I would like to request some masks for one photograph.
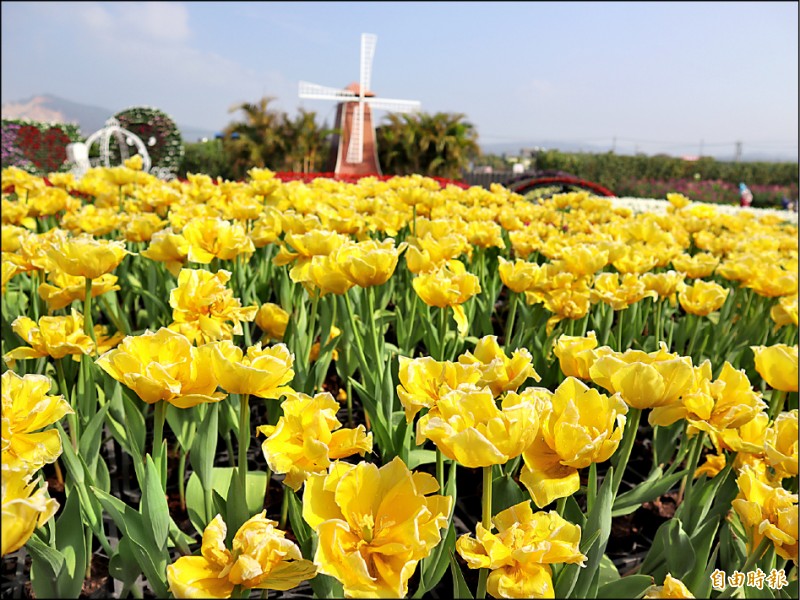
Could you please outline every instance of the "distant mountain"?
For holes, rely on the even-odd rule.
[[[109,109],[75,102],[49,94],[42,94],[24,100],[2,104],[1,110],[3,118],[27,118],[32,120],[65,123],[75,123],[79,125],[82,136],[86,137],[103,127],[107,119],[111,117],[117,112]],[[177,124],[184,142],[195,142],[204,137],[213,138],[215,132],[211,130]]]
[[[519,156],[523,149],[532,149],[537,148],[549,150],[556,150],[567,153],[576,153],[580,152],[598,154],[609,152],[610,148],[606,145],[597,145],[586,143],[581,144],[554,140],[542,140],[525,142],[479,144],[484,154]],[[797,152],[792,153],[768,152],[748,152],[746,143],[741,160],[745,162],[795,162],[799,159]],[[733,150],[723,150],[707,155],[720,161],[734,161]],[[676,157],[696,156],[697,148],[688,147],[682,152],[673,151],[665,154]],[[617,155],[633,155],[629,148],[616,150]],[[645,152],[649,155],[659,154],[652,152]]]

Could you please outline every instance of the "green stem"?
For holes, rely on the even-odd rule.
[[[772,542],[769,538],[765,536],[755,551],[749,555],[744,565],[741,570],[742,573],[746,573],[752,570],[752,569],[765,553]],[[739,588],[729,586],[716,598],[729,598],[733,596]]]
[[[185,484],[185,475],[187,452],[184,452],[181,448],[179,458],[179,477],[178,481],[179,491],[179,496],[182,510],[186,511]]]
[[[290,493],[294,493],[288,487],[284,487],[279,525],[279,529],[285,529],[286,524],[288,515],[288,507],[289,503],[288,501]]]
[[[92,310],[92,279],[86,277],[85,282],[84,317],[84,330],[87,335],[89,335],[94,343],[95,353],[97,349],[97,344],[94,329],[91,310]]]
[[[483,483],[482,506],[482,524],[485,529],[490,532],[492,528],[491,518],[492,514],[491,506],[492,502],[492,465],[483,467]],[[481,600],[486,597],[486,584],[489,572],[487,568],[480,569],[476,599]]]
[[[364,290],[367,296],[369,316],[368,316],[371,340],[373,348],[374,357],[379,375],[379,381],[383,380],[384,363],[382,353],[379,347],[378,337],[379,338],[376,322],[376,316],[374,296],[374,287],[369,287]]]
[[[164,423],[166,419],[167,402],[162,400],[157,402],[155,406],[154,421],[154,432],[152,454],[154,462],[157,467],[159,473],[163,472],[162,470],[161,461],[166,459],[161,456],[163,445],[163,433]]]
[[[559,498],[557,501],[557,511],[558,515],[563,517],[567,499],[567,496],[566,496]],[[588,508],[587,511],[589,510]]]
[[[620,485],[625,471],[637,433],[641,415],[641,409],[631,408],[628,414],[627,424],[623,436],[621,447],[619,449],[619,458],[615,466],[612,484],[613,495],[616,497]]]
[[[343,294],[348,315],[348,318],[353,337],[354,337],[362,371],[364,371],[368,365],[364,352],[363,341],[360,332],[356,326],[354,313],[349,296],[349,292]],[[365,379],[368,375],[368,371],[367,373],[362,373]]]
[[[240,490],[243,495],[242,497],[246,499],[246,480],[248,464],[247,461],[247,453],[250,440],[249,419],[250,415],[249,404],[249,394],[241,394],[240,399],[239,433],[238,462],[238,469]]]
[[[774,389],[770,400],[769,415],[770,420],[774,420],[779,415],[783,409],[788,392]]]
[[[694,473],[697,468],[703,445],[704,432],[700,431],[692,441],[687,462],[687,472],[684,477],[681,489],[685,491],[683,495],[683,502],[689,502],[693,488],[694,477]]]
[[[587,514],[591,512],[595,502],[597,493],[597,467],[595,462],[591,462],[589,469],[589,473],[587,487]]]
[[[518,303],[518,294],[510,290],[509,291],[509,311],[506,323],[506,328],[504,340],[506,352],[508,353],[512,348],[511,347],[515,317]]]
[[[439,337],[439,343],[437,360],[442,361],[446,360],[445,355],[447,325],[446,320],[446,307],[438,308],[439,312],[439,325],[438,329]]]
[[[348,427],[352,428],[354,427],[353,412],[352,387],[351,379],[348,377],[346,384],[347,404],[348,423]]]
[[[87,525],[84,530],[85,536],[86,551],[87,557],[86,564],[85,579],[90,579],[92,570],[92,560],[93,556],[92,545],[93,538],[91,528]]]
[[[617,318],[618,316],[617,325],[618,325],[617,338],[618,351],[623,352],[625,348],[622,341],[623,331],[624,311],[625,309],[617,311]]]
[[[436,450],[436,475],[439,486],[440,491],[444,489],[444,459],[443,455],[441,451],[437,445]]]
[[[72,406],[71,395],[67,389],[66,381],[62,361],[65,359],[55,359],[55,366],[58,379],[58,383],[60,391],[65,397],[68,403]],[[78,446],[78,420],[76,412],[74,412],[67,415],[70,432],[70,438],[74,449],[77,450]],[[76,409],[73,405],[73,411]]]

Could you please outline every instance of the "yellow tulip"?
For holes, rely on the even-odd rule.
[[[595,277],[594,286],[590,293],[591,302],[603,302],[610,305],[615,311],[625,309],[630,305],[648,297],[657,299],[657,293],[647,289],[643,281],[635,273],[627,273],[623,275],[620,283],[618,273],[600,273]]]
[[[720,309],[724,303],[728,295],[730,290],[715,283],[698,279],[691,285],[687,285],[683,290],[679,291],[678,296],[679,301],[684,310],[688,313],[700,316],[706,316],[712,312]]]
[[[595,332],[591,331],[584,337],[562,335],[556,340],[553,351],[559,362],[562,373],[568,377],[574,377],[584,380],[590,380],[589,369],[598,356],[592,352],[598,344]]]
[[[672,306],[677,305],[677,293],[685,287],[684,276],[676,271],[671,270],[663,273],[647,273],[641,276],[641,280],[647,290],[653,291],[657,293],[660,299],[668,299]]]
[[[621,440],[628,409],[625,403],[619,395],[606,396],[587,386],[578,379],[569,376],[553,393],[543,389],[537,391],[545,406],[541,412],[539,433],[523,454],[524,464],[519,480],[528,488],[536,505],[541,508],[556,499],[568,496],[578,491],[580,484],[578,469],[608,460],[616,450]]]
[[[2,471],[2,539],[0,543],[0,555],[4,556],[21,548],[29,539],[37,527],[41,527],[57,512],[59,505],[57,501],[48,497],[46,492],[47,484],[39,488],[35,482],[28,482],[28,476],[24,471],[6,468],[5,459]]]
[[[676,209],[681,209],[691,204],[691,200],[687,197],[682,194],[678,193],[667,193],[666,196],[667,201]]]
[[[265,332],[266,336],[274,340],[282,341],[288,324],[289,314],[279,306],[273,303],[264,303],[259,309],[255,317],[255,322],[260,329]]]
[[[164,262],[166,267],[172,275],[177,277],[183,265],[187,260],[190,243],[180,234],[175,233],[169,228],[157,232],[152,235],[148,248],[140,253],[140,255],[158,262]]]
[[[520,293],[530,290],[542,282],[545,276],[544,270],[540,265],[520,259],[511,262],[500,256],[498,258],[499,265],[498,270],[502,283],[513,292]]]
[[[441,397],[436,405],[417,422],[416,439],[418,446],[429,438],[444,455],[469,468],[474,468],[506,463],[510,459],[520,455],[532,442],[536,435],[539,424],[538,414],[543,406],[539,398],[530,388],[519,394],[510,391],[503,399],[499,409],[495,403],[491,390],[470,385],[463,385]]]
[[[63,396],[55,396],[47,395],[51,386],[49,378],[43,375],[26,375],[21,377],[9,369],[2,376],[2,458],[3,470],[12,465],[29,473],[36,471],[44,465],[54,462],[61,453],[62,449],[60,435],[56,429],[40,430],[59,421],[66,415],[75,413]]]
[[[183,228],[181,234],[188,243],[188,260],[202,264],[209,264],[215,258],[222,260],[231,260],[242,254],[247,259],[255,250],[253,243],[247,235],[243,226],[238,223],[232,223],[216,217],[197,217],[190,220]]]
[[[400,253],[406,246],[405,242],[396,248],[393,238],[388,238],[381,241],[370,240],[342,246],[335,256],[342,270],[350,280],[358,286],[365,288],[384,284],[391,277],[395,270]]]
[[[233,292],[224,285],[230,280],[231,272],[222,269],[215,273],[201,269],[182,269],[178,277],[177,287],[171,291],[169,303],[173,310],[172,314],[174,321],[169,328],[186,336],[191,341],[200,344],[225,339],[229,340],[243,333],[242,322],[249,322],[253,320],[258,309],[256,306],[242,307],[240,301],[233,297]]]
[[[797,293],[798,287],[798,276],[795,268],[793,271],[787,270],[776,264],[766,263],[762,263],[749,279],[742,286],[751,288],[759,295],[772,298],[782,296],[789,295]]]
[[[774,422],[766,432],[764,446],[767,460],[781,478],[789,477],[798,475],[798,410],[794,409],[777,416]]]
[[[273,262],[276,266],[280,266],[295,263],[290,272],[293,281],[306,281],[310,278],[305,271],[310,267],[312,256],[329,256],[337,249],[349,241],[348,237],[332,231],[321,229],[314,229],[302,234],[286,233],[284,240],[285,245],[281,247]],[[294,252],[287,249],[292,248]]]
[[[72,309],[71,315],[56,317],[41,317],[38,323],[27,317],[21,316],[16,318],[12,324],[12,330],[31,346],[29,347],[21,346],[13,349],[2,358],[12,369],[16,360],[46,357],[61,359],[68,355],[82,354],[91,355],[94,351],[94,343],[90,337],[84,333],[84,320],[81,314]]]
[[[287,385],[294,377],[293,365],[294,357],[285,344],[280,343],[263,349],[260,342],[248,348],[246,354],[229,340],[209,344],[214,375],[223,389],[230,393],[255,395],[264,398],[278,399],[282,395],[292,391]]]
[[[319,393],[313,397],[292,391],[281,404],[283,414],[276,425],[259,426],[256,431],[268,437],[261,445],[265,458],[273,472],[286,475],[283,483],[298,492],[309,475],[326,471],[333,460],[347,457],[357,453],[362,456],[372,450],[372,433],[367,434],[363,424],[354,429],[343,428],[335,416],[340,406],[330,393]]]
[[[588,276],[593,275],[607,264],[609,259],[609,250],[598,250],[594,245],[580,244],[571,246],[568,252],[565,252],[562,257],[565,269],[577,276]]]
[[[744,371],[734,369],[726,360],[718,378],[711,382],[711,364],[706,360],[702,365],[694,368],[694,376],[685,386],[679,398],[654,408],[649,418],[650,425],[669,425],[681,418],[686,419],[693,428],[702,430],[714,435],[728,429],[735,429],[754,419],[766,406],[759,393],[754,391]]]
[[[249,235],[255,247],[260,248],[277,241],[283,230],[280,213],[275,209],[270,207],[264,212],[259,217],[253,224],[251,229]]]
[[[60,269],[69,275],[95,279],[114,270],[129,252],[125,248],[124,242],[96,239],[89,235],[82,235],[77,237],[67,238],[61,241],[57,241],[47,249],[47,257]]]
[[[166,568],[170,592],[177,598],[230,598],[237,584],[246,589],[271,589],[284,591],[297,587],[301,582],[316,576],[316,569],[310,561],[304,560],[297,545],[285,538],[285,532],[276,527],[277,523],[265,518],[265,510],[244,523],[233,538],[232,551],[225,547],[227,527],[219,514],[208,525],[203,533],[201,556],[182,556]]]
[[[479,340],[474,350],[474,354],[468,351],[458,359],[460,364],[473,365],[481,371],[481,378],[477,383],[478,387],[488,386],[496,398],[506,391],[516,391],[529,377],[538,382],[541,378],[533,367],[531,354],[525,347],[514,351],[511,358],[506,355],[497,342],[497,336],[489,335]]]
[[[705,463],[697,467],[693,475],[693,478],[698,478],[704,474],[710,479],[714,477],[726,467],[726,458],[724,454],[715,455],[709,454],[705,458]]]
[[[427,305],[441,308],[452,307],[460,336],[465,336],[468,330],[468,321],[462,304],[476,294],[482,292],[478,277],[468,272],[460,261],[453,260],[432,272],[420,274],[411,281],[416,292]]]
[[[739,493],[732,503],[733,508],[739,517],[748,535],[748,552],[753,553],[765,536],[772,541],[776,552],[780,557],[798,562],[798,494],[792,494],[780,487],[771,486],[760,477],[756,471],[746,466],[741,472],[737,480]]]
[[[798,392],[798,345],[788,346],[784,344],[778,344],[771,346],[751,346],[755,356],[755,368],[768,385],[774,389],[786,392]]]
[[[145,403],[152,404],[162,400],[180,408],[188,408],[204,402],[217,402],[226,396],[216,391],[217,383],[211,365],[213,356],[208,345],[196,349],[184,335],[162,327],[155,333],[148,331],[138,336],[127,336],[118,347],[105,353],[95,362],[112,377],[134,391]]]
[[[688,277],[694,279],[711,276],[720,261],[719,257],[713,255],[708,253],[698,253],[693,256],[686,254],[680,254],[672,258],[672,264],[677,271],[684,274]]]
[[[484,248],[495,247],[505,249],[505,243],[502,236],[502,229],[499,224],[493,221],[483,220],[481,221],[471,221],[468,226],[467,235],[468,242],[475,247]]]
[[[107,197],[100,196],[96,198],[95,204],[86,204],[76,212],[67,214],[61,219],[61,227],[75,234],[94,236],[105,236],[119,227],[123,217],[119,214],[117,206],[118,202],[116,193],[111,201],[103,202]],[[80,262],[78,252],[75,257]]]
[[[355,285],[352,279],[346,274],[337,258],[338,252],[334,251],[331,255],[315,255],[302,268],[294,267],[290,272],[290,277],[293,281],[302,283],[311,297],[318,295],[323,296],[329,293],[342,295]],[[297,277],[306,277],[301,280]]]
[[[646,599],[688,599],[695,598],[681,580],[672,577],[671,574],[667,573],[663,586],[652,585],[646,589],[643,598]]]
[[[6,260],[5,256],[6,252],[3,252],[2,267],[2,293],[5,294],[6,286],[12,278],[21,272],[18,266],[9,260]]]
[[[791,324],[798,326],[798,293],[795,294],[778,298],[778,303],[773,306],[770,311],[770,317],[776,323],[776,329]]]
[[[694,374],[691,358],[666,356],[660,360],[649,360],[653,357],[629,351],[600,357],[590,366],[589,373],[592,381],[612,393],[619,393],[625,402],[633,408],[641,409],[658,407],[673,404],[683,395],[694,381]]]
[[[123,229],[123,234],[126,240],[133,242],[150,242],[155,233],[161,230],[166,222],[159,217],[154,213],[143,213],[141,214],[135,214],[130,216]]]
[[[533,513],[529,499],[502,511],[491,520],[498,531],[494,534],[478,522],[475,539],[466,533],[456,541],[456,550],[472,569],[486,568],[491,570],[487,580],[487,590],[494,598],[553,598],[554,592],[550,564],[570,563],[584,565],[586,558],[579,550],[581,528],[565,520],[554,511]]]
[[[354,465],[338,461],[330,466],[329,474],[311,475],[306,483],[303,498],[303,518],[318,533],[319,541],[314,559],[319,572],[333,577],[342,583],[345,596],[355,598],[399,598],[407,596],[408,582],[420,560],[426,557],[441,540],[440,530],[446,526],[453,502],[451,497],[434,494],[439,488],[435,478],[427,473],[410,471],[399,457],[382,467],[364,462]]]
[[[430,232],[422,233],[423,228],[423,221],[418,220],[418,237],[410,237],[405,257],[409,271],[416,274],[428,273],[457,258],[463,254],[468,254],[472,251],[465,235],[457,232],[450,232],[445,234],[435,235]]]
[[[66,307],[76,300],[84,301],[86,294],[85,278],[69,275],[62,271],[51,271],[48,275],[48,282],[40,284],[38,290],[39,295],[46,303],[50,311],[58,310]],[[92,280],[91,294],[93,298],[108,292],[120,289],[117,276],[108,273]]]
[[[400,383],[396,388],[397,393],[405,411],[407,422],[411,423],[418,412],[423,408],[431,409],[436,405],[442,396],[464,384],[476,384],[481,376],[480,370],[473,365],[467,365],[447,361],[439,362],[428,356],[415,359],[400,356],[398,376]]]

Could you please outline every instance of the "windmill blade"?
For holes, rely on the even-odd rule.
[[[362,34],[361,43],[360,85],[360,95],[363,97],[369,89],[371,82],[371,77],[372,67],[377,39],[375,34]]]
[[[359,102],[357,107],[355,107],[355,113],[353,116],[353,124],[351,129],[350,138],[346,159],[347,162],[353,164],[361,163],[363,159],[363,140],[364,118],[364,102]]]
[[[368,103],[372,108],[396,112],[406,113],[409,112],[418,112],[421,108],[421,103],[418,101],[392,99],[376,98],[365,98],[364,102]]]
[[[299,97],[313,99],[340,99],[357,98],[356,94],[350,90],[325,86],[303,81],[299,81]]]

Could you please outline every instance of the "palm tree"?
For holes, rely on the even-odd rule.
[[[470,159],[479,155],[480,151],[477,142],[477,133],[471,123],[464,121],[466,115],[459,113],[389,114],[387,123],[378,128],[377,134],[378,140],[379,157],[384,171],[399,174],[419,173],[424,175],[452,178],[458,178]]]
[[[316,113],[300,109],[300,113],[295,120],[286,120],[284,127],[284,134],[287,145],[285,160],[286,167],[295,172],[320,172],[324,155],[322,151],[328,142],[328,137],[333,132],[324,125],[321,127],[316,124]]]
[[[243,103],[233,106],[228,112],[244,111],[244,121],[233,122],[225,128],[225,151],[231,158],[233,176],[239,179],[244,178],[248,170],[253,167],[279,170],[283,165],[287,147],[283,129],[286,121],[286,114],[269,108],[269,104],[276,98],[264,97],[257,103]]]

